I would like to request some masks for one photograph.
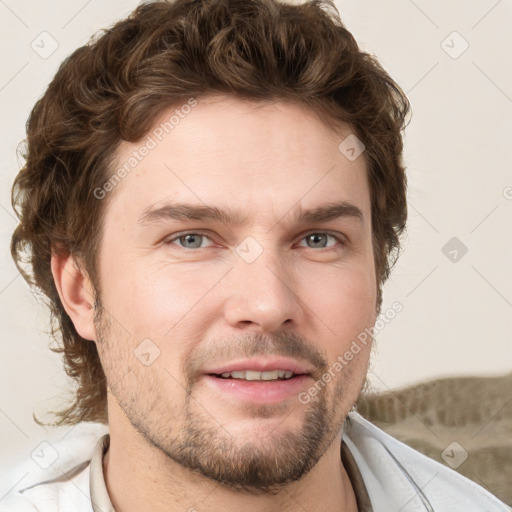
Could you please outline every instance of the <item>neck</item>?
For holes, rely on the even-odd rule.
[[[332,512],[357,512],[357,507],[353,489],[340,457],[341,436],[338,436],[311,471],[299,480],[282,487],[278,492],[271,494],[255,494],[233,490],[191,471],[172,460],[160,450],[149,443],[129,425],[121,425],[114,422],[110,424],[110,445],[103,461],[106,488],[116,512],[134,512],[140,510],[151,510],[155,512],[195,512],[205,510],[216,512],[232,510],[279,512],[297,510]]]

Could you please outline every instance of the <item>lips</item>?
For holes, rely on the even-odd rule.
[[[292,377],[311,373],[311,369],[310,365],[289,358],[279,357],[268,358],[262,357],[257,358],[243,359],[234,361],[218,366],[206,369],[202,372],[208,375],[224,378],[229,378],[249,380],[267,380],[288,379]]]
[[[306,387],[313,377],[311,364],[285,357],[269,356],[261,356],[248,359],[235,360],[202,370],[204,384],[216,392],[232,404],[240,403],[267,404],[275,404],[293,400]]]
[[[225,372],[220,375],[221,378],[226,378],[241,379],[249,381],[260,381],[285,380],[292,378],[295,374],[291,371],[282,370],[262,371],[246,370],[248,371],[239,371]]]

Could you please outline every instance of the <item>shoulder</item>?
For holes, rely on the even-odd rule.
[[[71,427],[66,431],[52,435],[45,441],[38,444],[26,460],[21,460],[10,469],[8,479],[15,483],[1,492],[4,498],[0,500],[0,512],[57,512],[61,510],[71,510],[92,512],[89,487],[89,463],[98,440],[108,432],[108,427],[98,423],[83,422]]]
[[[348,416],[344,429],[343,437],[357,464],[367,488],[371,500],[384,510],[402,510],[403,512],[419,510],[433,510],[437,512],[451,512],[462,509],[466,512],[508,512],[512,510],[480,486],[451,469],[429,458],[394,438],[366,420],[357,413],[353,412]]]

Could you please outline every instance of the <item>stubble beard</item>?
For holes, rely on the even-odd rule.
[[[306,408],[301,428],[297,431],[279,429],[279,424],[261,440],[250,434],[244,440],[229,434],[198,402],[194,396],[194,384],[187,386],[182,418],[176,420],[180,425],[172,425],[173,419],[163,421],[168,410],[157,397],[161,388],[156,381],[143,381],[149,388],[140,387],[145,392],[145,397],[137,397],[137,389],[126,395],[126,386],[110,386],[110,390],[133,427],[146,441],[182,467],[216,482],[229,489],[256,494],[275,494],[285,486],[304,477],[315,465],[341,433],[344,421],[353,404],[346,405],[344,380],[338,383],[333,393],[332,406],[328,407],[327,387],[322,390],[306,404],[299,405]],[[107,320],[98,296],[95,318],[96,330],[103,352],[111,350],[109,346],[112,324]],[[273,415],[273,406],[262,405],[252,407],[252,414],[259,420]],[[116,375],[112,363],[110,368],[106,368],[107,383],[110,375]],[[146,395],[153,396],[152,400],[145,401]],[[109,359],[118,363],[120,359],[109,357]],[[347,410],[340,413],[340,409],[343,405]],[[157,410],[160,403],[162,415]],[[143,405],[143,401],[155,406]]]

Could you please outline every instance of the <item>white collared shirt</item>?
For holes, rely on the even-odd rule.
[[[341,457],[351,479],[357,471],[363,479],[364,487],[353,481],[359,504],[362,510],[366,492],[372,507],[367,512],[512,512],[510,508],[476,484],[449,468],[423,455],[387,434],[363,418],[357,412],[351,412],[345,424],[343,438],[346,452]],[[33,460],[15,467],[12,480],[20,479],[18,484],[0,500],[0,512],[115,512],[106,489],[102,467],[102,456],[108,445],[108,427],[100,424],[82,423],[62,440],[45,445],[56,460],[47,468],[38,467]]]

